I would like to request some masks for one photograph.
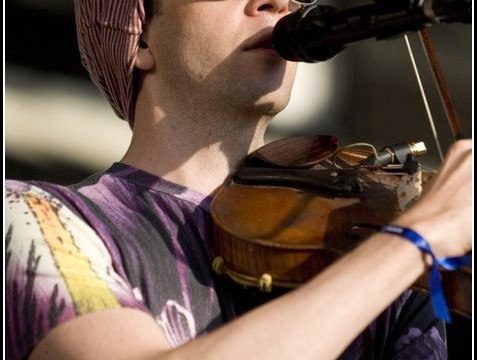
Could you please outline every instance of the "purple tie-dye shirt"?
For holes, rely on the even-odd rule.
[[[210,241],[212,232],[210,213],[210,197],[126,165],[117,163],[104,173],[96,175],[75,186],[67,187],[41,182],[25,182],[9,180],[6,184],[5,269],[6,357],[13,360],[26,358],[38,341],[57,325],[82,314],[113,308],[128,307],[140,309],[151,314],[163,330],[171,345],[178,346],[202,334],[209,332],[235,316],[234,301],[240,301],[240,291],[226,279],[215,275],[211,267]],[[442,323],[435,321],[426,295],[407,292],[385,311],[343,354],[342,359],[446,359],[446,348]]]

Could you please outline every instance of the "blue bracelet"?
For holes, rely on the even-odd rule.
[[[434,311],[436,317],[449,323],[451,322],[449,311],[446,302],[442,287],[439,270],[439,266],[441,266],[448,270],[454,270],[462,266],[472,264],[471,253],[461,257],[457,257],[437,259],[426,240],[418,233],[411,229],[395,225],[389,225],[384,227],[379,231],[398,235],[410,241],[426,254],[430,255],[432,259],[429,281],[430,296]]]

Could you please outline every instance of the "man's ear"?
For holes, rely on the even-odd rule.
[[[154,60],[151,52],[146,42],[144,42],[141,38],[138,51],[135,61],[134,65],[137,69],[146,71],[152,69],[154,65]]]

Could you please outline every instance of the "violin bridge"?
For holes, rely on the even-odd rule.
[[[397,198],[400,210],[403,211],[408,208],[411,204],[419,198],[422,192],[422,171],[420,168],[412,174],[407,173],[403,175],[399,184],[397,187]]]

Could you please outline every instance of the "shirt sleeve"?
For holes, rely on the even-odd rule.
[[[389,354],[388,358],[393,360],[408,359],[416,359],[443,360],[448,358],[445,327],[445,323],[435,317],[432,305],[428,294],[420,291],[413,291],[407,300],[400,312],[396,323],[394,324],[391,335],[391,341],[392,347],[389,348]]]
[[[6,356],[10,359],[23,359],[29,354],[37,342],[50,330],[59,324],[80,315],[100,310],[118,308],[124,306],[145,309],[126,279],[121,278],[113,267],[111,256],[95,231],[81,218],[64,204],[40,188],[22,182],[6,181],[5,217],[5,272]]]

